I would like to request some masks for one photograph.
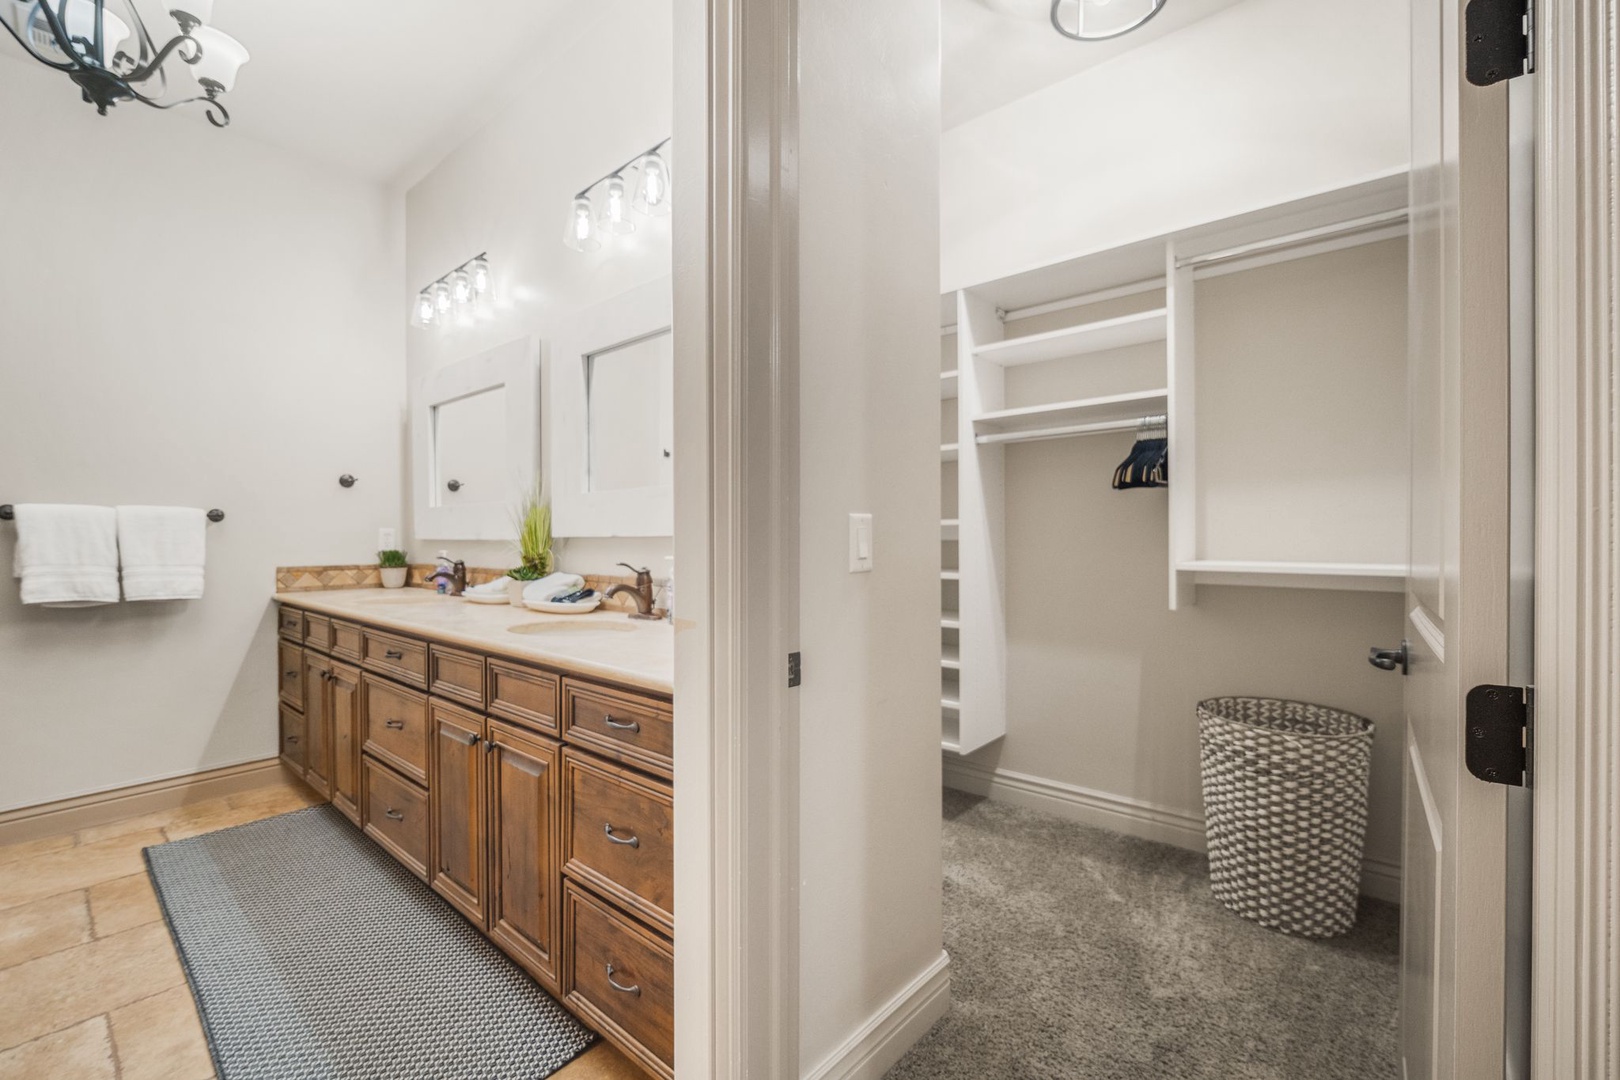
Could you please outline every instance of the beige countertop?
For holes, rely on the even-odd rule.
[[[511,606],[478,604],[419,588],[388,589],[360,588],[276,593],[274,600],[321,614],[509,657],[532,660],[584,675],[672,695],[674,672],[674,631],[669,622],[631,619],[625,613],[600,611],[587,614],[551,615]]]

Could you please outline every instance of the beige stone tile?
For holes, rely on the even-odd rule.
[[[141,852],[144,847],[164,842],[163,834],[155,831],[142,831],[64,850],[34,856],[11,864],[0,877],[0,910],[46,897],[87,888],[92,885],[142,872],[145,868]]]
[[[135,832],[161,829],[194,816],[204,816],[220,812],[228,808],[228,801],[226,796],[156,811],[150,813],[80,830],[78,837],[80,844],[89,844]]]
[[[8,968],[27,961],[88,942],[91,938],[91,926],[85,893],[76,891],[48,897],[0,911],[0,969]]]
[[[211,1080],[215,1074],[190,990],[183,984],[163,993],[123,1006],[110,1015],[112,1037],[123,1080]]]
[[[45,1080],[52,1077],[61,1080],[116,1080],[117,1069],[112,1053],[106,1016],[97,1016],[83,1022],[0,1053],[0,1080]]]
[[[182,984],[184,978],[165,925],[154,923],[23,963],[0,972],[0,1049],[8,1049]]]
[[[76,841],[74,835],[70,833],[61,835],[49,836],[0,847],[0,867],[24,859],[65,850],[74,846]]]
[[[88,891],[88,903],[92,932],[96,938],[105,938],[132,928],[161,920],[162,914],[148,874],[142,873],[92,886]]]
[[[313,791],[301,785],[279,784],[231,795],[230,802],[233,809],[257,811],[266,818],[310,806],[322,801]]]
[[[554,1074],[552,1080],[646,1080],[647,1074],[604,1040]]]
[[[164,836],[171,842],[209,833],[259,820],[270,815],[258,807],[236,807],[228,806],[210,814],[191,816],[164,829]]]

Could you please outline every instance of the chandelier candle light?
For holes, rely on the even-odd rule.
[[[225,128],[231,119],[219,97],[233,89],[238,70],[250,58],[246,49],[233,38],[209,25],[214,0],[0,0],[0,23],[32,58],[67,75],[80,88],[83,100],[96,106],[101,116],[121,101],[136,101],[161,110],[201,101],[211,123]]]
[[[453,320],[462,326],[470,323],[474,313],[491,291],[491,274],[487,253],[481,253],[422,289],[413,304],[413,324],[423,328],[447,325]]]
[[[651,217],[668,216],[671,212],[671,185],[669,163],[662,152],[671,140],[665,140],[596,180],[573,197],[562,240],[567,247],[580,252],[595,251],[614,236],[633,233],[637,227],[632,212]],[[634,177],[634,187],[627,190],[627,177]]]

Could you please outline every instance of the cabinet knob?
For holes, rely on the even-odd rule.
[[[468,737],[467,745],[470,747],[474,747],[481,741],[481,737],[477,734],[473,734]]]

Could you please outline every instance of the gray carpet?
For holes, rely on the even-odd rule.
[[[146,861],[192,988],[220,1080],[541,1080],[574,1058],[593,1042],[594,1036],[436,895],[327,805],[147,849]]]
[[[888,1080],[1322,1080],[1399,1077],[1395,1041],[1398,967],[1398,907],[1364,899],[1356,928],[1339,940],[1309,941],[1269,931],[1227,912],[1209,893],[1205,857],[947,790],[945,794],[945,945],[951,956],[953,1009],[888,1075]]]

